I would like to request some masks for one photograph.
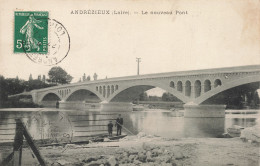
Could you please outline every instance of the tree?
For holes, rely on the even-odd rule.
[[[163,93],[162,98],[163,101],[169,101],[169,94],[167,93]]]
[[[148,96],[146,92],[143,92],[143,93],[139,95],[139,100],[142,101],[147,101],[148,100]]]
[[[5,79],[6,86],[7,86],[5,90],[6,90],[8,95],[12,95],[16,94],[21,93],[25,90],[26,86],[25,87],[25,82],[24,80],[20,80],[17,76],[17,78],[13,79],[15,78],[9,78]]]
[[[26,88],[26,91],[30,91],[36,89],[40,89],[49,87],[54,86],[56,85],[54,84],[48,84],[40,80],[36,79],[35,80],[27,81],[24,83]]]
[[[7,90],[8,86],[7,88],[7,82],[6,82],[4,77],[0,75],[0,108],[4,101],[6,101],[8,98],[8,94]]]
[[[162,97],[162,101],[169,101],[171,102],[176,101],[180,101],[178,98],[167,92],[163,93]]]
[[[149,96],[148,100],[151,101],[162,101],[162,97],[156,96]]]
[[[48,81],[56,84],[65,84],[70,83],[73,78],[73,77],[68,74],[65,70],[60,67],[52,67],[48,73],[49,78]]]

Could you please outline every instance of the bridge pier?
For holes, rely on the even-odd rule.
[[[225,116],[225,111],[226,105],[203,105],[189,104],[185,104],[184,107],[185,110],[184,115],[185,118],[224,118]]]
[[[34,90],[31,92],[33,103],[38,104],[39,104],[38,97],[37,98],[37,94]]]

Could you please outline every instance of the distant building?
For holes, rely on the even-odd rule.
[[[90,81],[91,79],[91,77],[89,75],[87,78],[87,81]]]
[[[44,82],[46,82],[46,78],[44,74],[43,76],[42,78],[42,82],[46,83]]]
[[[97,80],[98,75],[97,75],[95,72],[93,76],[94,80]]]
[[[82,78],[83,83],[86,79],[86,75],[85,72]]]
[[[33,74],[30,74],[29,79],[29,81],[33,80],[32,75]]]

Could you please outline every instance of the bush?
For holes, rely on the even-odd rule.
[[[6,101],[0,104],[0,108],[42,108],[42,106],[34,103],[32,102],[24,102],[20,101],[8,100],[10,101]]]

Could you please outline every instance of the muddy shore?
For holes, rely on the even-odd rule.
[[[225,165],[258,166],[260,160],[259,145],[251,142],[244,142],[239,138],[186,138],[180,139],[156,137],[149,135],[140,135],[136,136],[128,136],[118,141],[112,141],[106,140],[103,142],[94,142],[89,144],[79,145],[68,144],[65,146],[55,146],[39,148],[42,155],[48,165],[63,165],[67,166],[71,165],[80,166],[127,165],[163,165],[167,166],[192,165],[204,166],[213,165]],[[23,159],[22,161],[23,165],[37,165],[37,161],[36,157],[32,155],[32,151],[27,148],[23,148]],[[8,147],[1,146],[0,151],[5,151],[5,155],[12,150]],[[2,158],[4,157],[2,153]]]

